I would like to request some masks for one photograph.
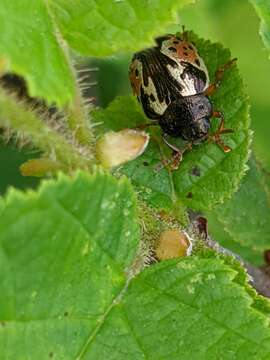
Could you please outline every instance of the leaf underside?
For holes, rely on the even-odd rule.
[[[231,200],[216,208],[213,217],[216,217],[223,226],[225,230],[233,240],[241,245],[250,249],[250,250],[261,251],[269,249],[270,245],[270,222],[269,209],[270,205],[269,190],[269,185],[268,174],[265,174],[256,163],[255,159],[252,158],[249,164],[250,168],[247,174],[244,178],[240,188],[238,192],[234,194]]]
[[[252,264],[257,266],[261,266],[264,264],[264,260],[262,251],[256,250],[253,247],[246,245],[239,241],[237,234],[231,235],[224,227],[224,223],[220,220],[218,212],[218,208],[206,215],[208,223],[208,230],[210,235],[223,247],[231,251],[239,256],[244,260]]]

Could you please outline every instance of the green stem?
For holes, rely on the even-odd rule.
[[[77,87],[75,97],[71,105],[67,109],[67,121],[70,129],[74,137],[79,144],[86,147],[91,149],[93,144],[93,136],[91,132],[90,126],[90,122],[87,115],[87,111],[83,103],[83,100],[80,93],[79,84]]]
[[[58,28],[57,21],[55,21],[54,13],[51,9],[50,0],[46,0],[45,3],[52,22],[55,29],[55,35],[58,42],[59,47],[61,47],[65,55],[66,61],[74,78],[75,92],[74,98],[72,102],[66,106],[66,118],[71,134],[78,144],[84,147],[85,151],[90,155],[94,155],[93,145],[94,141],[94,137],[91,130],[90,121],[88,114],[87,108],[84,103],[79,85],[77,80],[76,71],[72,63],[71,58],[69,54],[69,50],[64,41]]]
[[[18,134],[17,135],[26,137],[33,146],[43,151],[48,157],[61,163],[65,169],[70,170],[81,168],[87,169],[91,167],[92,160],[80,154],[80,152],[71,144],[66,140],[64,136],[58,133],[47,125],[35,112],[25,107],[25,105],[21,103],[13,96],[7,93],[2,89],[0,89],[0,127],[9,128]]]

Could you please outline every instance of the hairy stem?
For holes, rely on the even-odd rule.
[[[91,159],[88,158],[81,155],[79,151],[66,140],[65,137],[58,133],[47,125],[36,113],[25,107],[25,105],[21,103],[13,96],[7,93],[2,89],[0,89],[0,127],[11,129],[19,136],[25,137],[28,142],[33,146],[41,150],[50,158],[57,161],[62,164],[64,169],[69,170],[80,168],[89,168],[91,165]]]
[[[94,137],[91,130],[90,121],[88,114],[87,108],[84,103],[78,81],[77,82],[76,71],[72,63],[68,48],[65,44],[65,42],[62,38],[61,33],[58,29],[57,23],[55,20],[53,11],[51,11],[50,6],[50,2],[47,0],[45,3],[47,7],[48,13],[49,13],[55,29],[55,34],[58,41],[59,46],[62,47],[64,53],[71,72],[73,75],[74,80],[75,90],[74,98],[72,102],[66,106],[66,115],[67,123],[71,132],[71,134],[78,144],[84,147],[86,151],[90,154],[94,154],[93,147],[93,141]]]
[[[93,136],[91,132],[90,126],[90,122],[87,115],[87,110],[84,105],[82,97],[80,93],[79,85],[77,87],[75,97],[72,103],[67,109],[67,121],[70,129],[74,137],[79,144],[88,148],[91,149],[93,144]]]

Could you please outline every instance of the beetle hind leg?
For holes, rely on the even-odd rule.
[[[209,96],[210,96],[218,89],[220,85],[226,70],[230,69],[236,63],[237,59],[238,58],[234,58],[230,60],[225,64],[217,69],[215,73],[215,79],[213,83],[209,85],[207,89],[204,91],[204,95]]]
[[[209,140],[212,141],[221,147],[222,150],[226,153],[230,152],[232,150],[229,146],[225,145],[221,138],[221,135],[226,134],[233,133],[234,131],[233,129],[224,127],[224,116],[222,112],[218,111],[215,111],[212,113],[212,117],[218,118],[220,119],[220,123],[218,128],[217,131],[209,136]]]

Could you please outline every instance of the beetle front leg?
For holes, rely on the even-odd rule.
[[[170,143],[167,138],[167,134],[165,133],[163,133],[162,138],[166,145],[172,149],[173,151],[173,153],[171,159],[167,160],[168,159],[165,160],[166,164],[163,164],[170,168],[170,170],[177,170],[183,158],[183,154],[188,150],[191,150],[192,146],[192,143],[190,142],[186,145],[184,149],[180,149],[175,146],[175,145]]]
[[[209,136],[209,140],[214,142],[221,147],[224,152],[227,153],[231,151],[232,150],[229,146],[225,145],[221,138],[221,135],[226,134],[232,133],[234,132],[233,129],[228,128],[224,128],[224,116],[222,112],[218,111],[213,111],[212,116],[213,117],[218,118],[220,119],[220,123],[218,128],[217,131]]]
[[[151,122],[140,124],[135,127],[135,129],[142,130],[143,130],[150,127],[155,126],[159,126],[159,124],[158,120],[151,120]]]
[[[233,59],[229,61],[225,64],[217,69],[215,75],[215,79],[213,83],[209,85],[209,87],[204,91],[204,95],[209,96],[211,96],[219,87],[223,78],[225,71],[229,69],[234,65],[237,60],[235,57],[234,59]]]

